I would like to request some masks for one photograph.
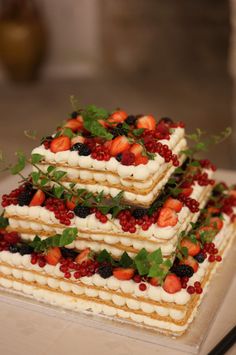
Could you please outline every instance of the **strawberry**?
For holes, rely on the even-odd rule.
[[[51,247],[53,248],[49,248],[45,256],[45,258],[48,264],[53,265],[57,265],[61,257],[61,252],[59,248],[57,247]]]
[[[236,190],[231,190],[229,193],[229,195],[235,197],[236,199]]]
[[[182,202],[176,199],[169,197],[165,202],[163,206],[163,207],[167,207],[172,209],[176,212],[180,212],[183,206]]]
[[[211,206],[213,207],[208,207],[207,210],[206,214],[207,213],[209,215],[213,214],[217,214],[220,213],[220,209],[216,207],[215,207]]]
[[[141,144],[135,143],[134,143],[129,150],[131,152],[136,156],[142,155],[140,154],[143,152],[143,148]]]
[[[121,110],[118,110],[111,114],[111,115],[108,120],[109,122],[113,122],[120,123],[124,121],[125,121],[125,120],[128,116],[126,112]]]
[[[64,127],[69,128],[74,132],[76,132],[82,128],[82,123],[78,121],[80,120],[74,119],[69,119],[64,126]]]
[[[156,122],[155,118],[151,115],[146,115],[148,116],[143,116],[138,119],[136,124],[137,126],[137,128],[142,128],[150,130],[155,130],[156,126]]]
[[[211,217],[209,223],[210,226],[218,231],[220,231],[222,229],[223,225],[223,221],[218,217]]]
[[[212,237],[213,238],[217,233],[217,229],[213,228],[215,227],[209,226],[203,226],[199,228],[196,232],[196,238],[200,240],[201,239],[201,235],[206,234],[206,236]]]
[[[117,154],[121,153],[126,150],[128,150],[130,148],[130,144],[127,138],[128,137],[122,136],[117,136],[112,142],[111,146],[110,153],[112,156],[116,156]]]
[[[91,259],[91,249],[89,248],[87,248],[82,251],[80,253],[76,258],[76,260],[75,258],[76,263],[81,264],[85,261],[87,261]]]
[[[148,159],[147,156],[144,156],[140,154],[141,155],[139,155],[135,157],[135,164],[136,166],[141,164],[146,165],[148,163]]]
[[[70,210],[74,210],[74,209],[76,206],[76,197],[74,196],[70,199],[72,200],[66,200],[66,207]]]
[[[152,286],[156,286],[160,285],[160,281],[159,281],[158,277],[152,277],[149,281],[149,282]]]
[[[65,136],[59,136],[61,137],[54,138],[51,143],[50,145],[50,149],[53,153],[57,153],[57,152],[69,150],[71,146],[71,143],[69,137]]]
[[[112,143],[113,142],[111,139],[110,141],[106,141],[104,144],[104,148],[105,146],[109,151],[111,149]]]
[[[81,136],[76,136],[72,138],[71,141],[71,146],[75,145],[73,144],[82,143],[82,145],[85,141],[85,138]]]
[[[193,190],[193,188],[189,187],[188,188],[184,188],[180,189],[183,190],[181,192],[184,196],[188,197],[192,194]]]
[[[190,266],[193,268],[194,272],[197,272],[199,265],[197,261],[191,256],[190,255],[186,258],[183,258],[180,262],[181,266],[182,264]]]
[[[189,238],[183,238],[180,243],[181,247],[184,247],[188,249],[188,255],[193,256],[197,255],[200,251],[201,250],[200,243],[197,241],[196,243],[192,242]]]
[[[174,226],[176,225],[178,221],[178,217],[175,211],[172,209],[168,207],[164,207],[162,208],[161,208],[159,216],[157,221],[157,225],[160,227]]]
[[[127,150],[123,152],[122,155],[121,162],[122,164],[127,166],[132,165],[134,164],[135,160],[135,155],[131,152]]]
[[[35,206],[41,206],[45,200],[46,198],[45,193],[41,190],[39,189],[34,195],[29,205],[30,207]]]
[[[175,293],[181,290],[182,286],[181,282],[179,277],[174,274],[168,274],[165,279],[165,280],[163,284],[163,289],[167,292],[171,294]]]
[[[129,280],[133,278],[135,270],[131,268],[126,268],[118,267],[113,270],[113,273],[114,277],[115,277],[120,280]]]

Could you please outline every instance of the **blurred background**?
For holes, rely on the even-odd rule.
[[[23,130],[37,130],[39,137],[49,134],[59,122],[68,117],[71,110],[69,96],[75,94],[83,105],[91,103],[111,109],[122,107],[129,113],[152,113],[158,118],[165,116],[186,122],[187,130],[191,132],[198,127],[211,133],[217,133],[227,126],[236,126],[236,109],[234,113],[234,82],[236,74],[236,19],[236,1],[208,0],[69,0],[0,0],[0,115],[1,119],[0,140],[0,147],[8,152],[9,157],[19,148],[28,151],[37,143],[24,137]],[[236,136],[232,135],[231,139],[210,151],[210,158],[221,168],[236,168]]]

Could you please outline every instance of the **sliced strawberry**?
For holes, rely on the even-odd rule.
[[[207,214],[211,214],[209,215],[213,214],[217,214],[220,213],[220,209],[216,207],[208,207],[207,210]]]
[[[139,155],[135,157],[135,164],[136,166],[141,164],[146,165],[148,163],[148,159],[147,156],[144,156],[140,154],[141,155]]]
[[[115,112],[111,114],[111,115],[108,120],[109,122],[113,122],[120,123],[124,121],[125,121],[125,120],[128,116],[126,112],[121,110],[119,110]]]
[[[157,221],[157,225],[160,227],[174,226],[176,225],[178,221],[178,217],[176,213],[173,209],[167,207],[163,207],[160,211],[160,213]]]
[[[71,146],[75,145],[73,144],[82,143],[82,145],[85,141],[85,138],[81,136],[75,136],[77,137],[73,137],[71,140]]]
[[[136,156],[142,155],[140,154],[143,152],[143,148],[141,144],[135,143],[134,143],[129,150]]]
[[[66,200],[66,205],[68,209],[73,210],[74,210],[74,209],[76,206],[76,197],[74,196],[70,199],[72,200]]]
[[[194,272],[197,272],[199,265],[197,261],[191,256],[189,255],[187,258],[183,258],[180,262],[180,264],[182,264],[190,266],[193,268]]]
[[[146,115],[148,116],[143,116],[138,119],[136,124],[137,126],[137,128],[142,128],[150,130],[155,130],[156,126],[156,122],[155,118],[151,115]]]
[[[61,252],[59,248],[57,247],[54,247],[50,248],[47,252],[45,256],[45,258],[48,264],[53,265],[57,265],[61,257]]]
[[[106,141],[104,144],[104,148],[105,146],[109,151],[111,149],[112,143],[113,142],[111,139],[110,141]]]
[[[44,192],[43,191],[39,189],[34,195],[29,205],[30,207],[35,206],[41,206],[45,200],[46,197]]]
[[[114,277],[115,277],[120,280],[129,280],[133,278],[135,270],[131,268],[126,268],[118,267],[113,270],[113,273]]]
[[[87,261],[91,259],[91,249],[89,248],[87,248],[82,251],[80,253],[76,258],[76,260],[75,258],[76,263],[80,264],[85,261]]]
[[[195,243],[193,242],[188,238],[187,237],[182,239],[180,244],[182,248],[183,247],[184,247],[188,249],[188,255],[193,256],[197,255],[200,251],[201,250],[200,243],[198,241]]]
[[[203,226],[199,228],[196,232],[196,238],[200,240],[201,239],[201,235],[205,235],[204,234],[207,236],[208,236],[212,238],[216,235],[218,231],[214,227],[210,226]]]
[[[209,226],[210,226],[217,230],[218,231],[220,231],[222,229],[223,225],[223,221],[218,217],[211,217],[209,222]]]
[[[187,197],[188,197],[192,194],[193,190],[193,188],[189,187],[187,188],[180,189],[182,190],[181,193]]]
[[[82,128],[82,123],[78,121],[80,120],[74,119],[69,119],[64,126],[64,127],[69,128],[74,132],[76,132]]]
[[[149,281],[149,282],[152,286],[156,286],[160,285],[160,281],[159,281],[158,277],[152,277]]]
[[[229,192],[229,196],[230,195],[236,198],[236,190],[232,190]]]
[[[117,136],[112,142],[111,146],[110,153],[112,156],[116,156],[118,154],[123,152],[124,151],[129,149],[130,148],[130,144],[126,136]]]
[[[181,290],[182,286],[181,282],[179,277],[174,274],[168,274],[165,279],[165,280],[163,284],[163,289],[167,292],[171,294],[175,293]]]
[[[180,212],[183,206],[182,202],[177,199],[176,199],[169,197],[165,202],[163,206],[163,207],[167,207],[172,209],[177,212]]]
[[[69,137],[65,136],[59,136],[61,137],[54,138],[51,143],[50,145],[50,149],[53,153],[57,153],[57,152],[69,150],[71,146],[71,142]]]

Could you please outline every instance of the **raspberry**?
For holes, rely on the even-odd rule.
[[[127,151],[124,151],[122,155],[121,162],[121,164],[128,166],[134,164],[135,159],[135,155],[131,152]]]

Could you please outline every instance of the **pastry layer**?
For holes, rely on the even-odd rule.
[[[196,295],[190,296],[184,289],[174,294],[170,294],[164,291],[161,286],[156,287],[146,283],[147,291],[140,291],[138,285],[133,280],[127,281],[120,281],[112,277],[107,279],[103,279],[97,274],[91,277],[84,277],[79,280],[65,280],[58,267],[47,265],[42,269],[37,265],[31,265],[29,255],[22,256],[4,251],[0,253],[0,285],[6,288],[12,289],[41,301],[77,311],[90,311],[108,316],[113,316],[133,322],[140,325],[146,326],[175,335],[180,335],[185,331],[192,320],[195,314],[203,296]],[[215,238],[214,243],[219,250],[221,255],[228,249],[235,233],[235,227],[229,222],[229,218],[225,216],[224,226]],[[199,269],[190,280],[189,284],[193,284],[196,281],[200,281],[205,292],[211,276],[215,270],[217,263],[209,263],[207,259],[199,265]]]
[[[71,227],[76,227],[79,231],[77,240],[67,247],[82,250],[87,247],[97,251],[105,249],[111,253],[115,257],[119,257],[126,250],[130,256],[133,256],[141,250],[144,246],[148,252],[156,250],[160,247],[164,256],[171,256],[175,251],[179,235],[182,231],[191,227],[190,221],[195,223],[200,213],[191,213],[187,207],[183,207],[178,214],[178,223],[173,227],[166,227],[162,228],[154,224],[145,232],[138,226],[136,233],[123,232],[118,220],[109,218],[108,222],[104,224],[98,221],[93,213],[85,218],[74,217],[71,221]],[[16,231],[20,233],[23,239],[33,239],[36,233],[41,238],[63,233],[64,226],[58,223],[53,213],[42,207],[15,206],[11,205],[6,208],[5,216],[9,219],[9,225],[8,230]],[[200,208],[203,208],[211,190],[211,186],[202,187],[195,183],[193,195],[200,203]]]
[[[121,191],[124,191],[124,199],[128,202],[135,204],[136,203],[146,206],[150,205],[160,192],[170,176],[174,172],[175,168],[171,163],[165,163],[164,159],[157,154],[154,160],[150,160],[145,166],[142,164],[138,166],[125,166],[120,163],[113,157],[107,162],[93,159],[89,156],[79,156],[78,152],[68,151],[53,153],[41,146],[34,149],[32,154],[40,154],[45,157],[37,166],[45,172],[49,165],[55,166],[62,171],[65,171],[67,174],[64,178],[63,184],[68,185],[72,182],[76,184],[75,189],[85,188],[94,193],[98,193],[103,190],[105,195],[113,197]],[[183,138],[184,134],[184,130],[178,127],[171,137],[169,141],[165,140],[160,141],[173,149],[173,153],[178,155],[181,163],[183,162],[184,158],[179,156],[180,152],[186,148],[186,140]]]

